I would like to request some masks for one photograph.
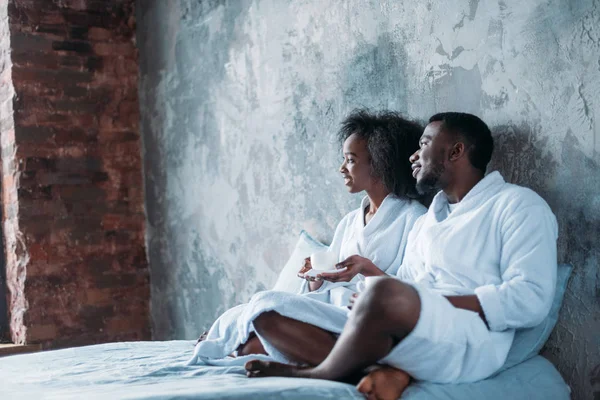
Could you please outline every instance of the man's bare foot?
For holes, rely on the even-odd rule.
[[[310,368],[301,368],[291,365],[274,362],[255,360],[245,363],[246,375],[249,377],[267,377],[271,376],[284,377],[295,377],[310,378]]]
[[[367,399],[388,400],[398,400],[410,382],[410,376],[404,371],[387,366],[383,366],[372,371],[360,381],[356,389],[367,396]]]
[[[208,331],[204,331],[200,336],[197,341],[196,344],[197,344],[205,340],[206,340],[208,333]]]

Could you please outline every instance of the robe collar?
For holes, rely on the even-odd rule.
[[[497,171],[493,171],[486,176],[474,186],[458,204],[458,205],[446,219],[457,216],[475,208],[482,204],[501,190],[506,183],[501,174]],[[442,212],[448,205],[448,199],[445,192],[441,191],[436,194],[433,200],[428,211],[428,218],[432,218],[436,222],[442,222]]]
[[[360,209],[356,221],[357,229],[367,235],[377,230],[385,221],[391,217],[396,218],[397,216],[397,212],[391,212],[394,208],[404,204],[408,201],[391,193],[385,197],[385,198],[371,220],[366,225],[364,224],[365,216],[365,207],[370,204],[368,196],[366,196],[362,199]]]

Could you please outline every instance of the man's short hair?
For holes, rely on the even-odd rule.
[[[429,119],[429,123],[440,121],[444,129],[449,132],[461,136],[468,148],[468,158],[472,166],[484,172],[492,156],[494,144],[490,129],[480,118],[472,114],[456,112],[437,113]]]

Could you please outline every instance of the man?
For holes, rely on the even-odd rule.
[[[493,151],[493,140],[486,124],[474,115],[460,113],[443,113],[432,116],[420,140],[420,148],[411,157],[413,174],[422,193],[440,189],[426,214],[418,220],[409,236],[405,259],[396,278],[378,278],[356,301],[347,324],[328,356],[316,367],[302,368],[282,364],[251,361],[246,366],[248,376],[291,376],[321,379],[340,380],[377,363],[389,365],[372,372],[358,385],[362,392],[378,398],[398,398],[409,382],[409,378],[444,383],[472,382],[489,377],[503,365],[512,342],[515,329],[538,325],[548,314],[554,293],[557,267],[556,251],[557,221],[545,201],[529,189],[506,183],[497,171],[483,177]],[[256,331],[263,337],[269,339],[273,315],[263,314],[255,322]],[[279,338],[279,346],[285,347],[285,339]]]

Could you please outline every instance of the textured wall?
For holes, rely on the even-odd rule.
[[[134,0],[105,1],[101,0],[12,0],[8,7],[11,35],[13,70],[16,146],[6,147],[3,136],[3,186],[15,183],[12,173],[19,170],[18,207],[6,202],[15,198],[5,196],[5,233],[8,251],[11,327],[14,342],[42,343],[46,346],[58,347],[121,340],[150,339],[149,306],[149,275],[144,243],[144,223],[139,120],[137,49],[134,42],[135,24]],[[18,222],[16,229],[7,223],[11,217]],[[17,234],[20,226],[22,242]]]
[[[18,275],[19,266],[14,257],[5,257],[5,246],[10,249],[14,247],[16,240],[15,232],[18,231],[18,222],[16,218],[17,200],[17,194],[15,182],[10,171],[14,169],[14,148],[15,144],[13,110],[13,104],[14,88],[12,82],[10,48],[10,32],[7,14],[8,0],[0,0],[0,154],[2,154],[2,178],[0,191],[2,200],[1,204],[2,212],[2,241],[3,245],[0,254],[1,259],[0,264],[0,342],[9,341],[9,323],[7,303],[8,297],[7,282],[17,283],[14,278]],[[11,295],[11,303],[19,302],[18,296]],[[13,316],[17,319],[21,319],[22,315]],[[13,286],[11,294],[18,288]]]
[[[574,398],[600,397],[600,249],[596,243],[600,233],[600,125],[600,1],[460,1],[454,2],[344,1],[245,1],[149,0],[139,7],[138,36],[140,50],[142,122],[148,226],[147,239],[151,266],[153,327],[155,338],[193,338],[221,312],[273,283],[301,228],[329,241],[337,220],[358,203],[346,193],[336,171],[341,156],[332,136],[341,118],[353,107],[392,108],[423,119],[438,111],[459,110],[478,114],[493,127],[498,146],[493,165],[510,181],[532,187],[547,199],[560,220],[560,261],[576,265],[559,324],[545,351],[574,389]]]

